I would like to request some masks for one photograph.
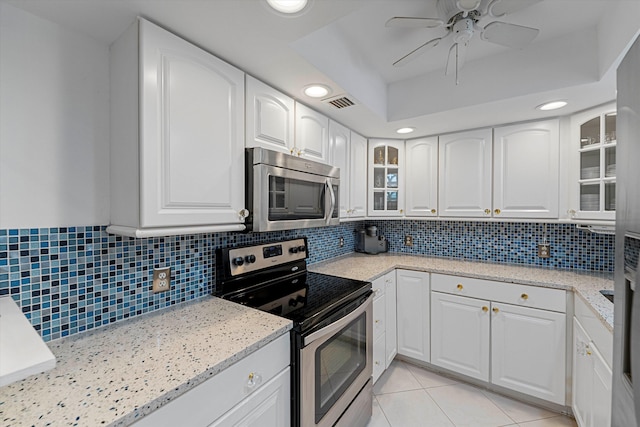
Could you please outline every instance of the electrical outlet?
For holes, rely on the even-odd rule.
[[[543,258],[549,258],[550,256],[550,245],[548,244],[540,244],[537,246],[538,256],[538,257]]]
[[[410,235],[405,235],[404,241],[404,245],[407,246],[413,246],[413,237]]]
[[[158,293],[162,292],[169,291],[171,287],[171,267],[165,267],[163,268],[154,268],[153,273],[152,293]]]
[[[345,242],[344,241],[344,237],[340,236],[342,237],[339,237],[339,247],[344,247]]]

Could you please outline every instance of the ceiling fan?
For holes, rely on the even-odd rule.
[[[486,17],[493,18],[500,18],[528,7],[543,0],[437,0],[437,9],[439,18],[411,17],[393,17],[386,22],[385,27],[408,28],[435,28],[442,27],[446,29],[447,33],[440,37],[434,38],[419,46],[393,63],[394,66],[403,66],[437,45],[444,39],[451,36],[453,42],[450,47],[446,65],[445,75],[455,74],[456,84],[458,84],[458,74],[464,63],[466,52],[469,42],[475,33],[479,32],[482,40],[517,49],[521,49],[530,43],[539,33],[539,29],[494,20],[483,27],[479,26],[479,21]]]

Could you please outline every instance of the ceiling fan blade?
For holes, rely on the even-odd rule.
[[[440,19],[434,18],[404,17],[394,17],[385,22],[385,27],[408,28],[435,28],[444,25],[444,21]]]
[[[457,81],[457,75],[459,71],[463,66],[466,58],[467,43],[454,43],[449,50],[449,52],[445,71],[445,75],[455,75]]]
[[[529,7],[543,0],[493,0],[488,7],[488,12],[490,16],[495,17],[501,17],[505,15],[510,14]]]
[[[527,45],[536,37],[540,30],[534,28],[523,26],[497,21],[487,24],[481,34],[481,39],[511,48],[520,49]]]
[[[399,67],[404,65],[410,62],[428,50],[429,48],[437,46],[441,39],[442,38],[437,38],[429,41],[420,46],[398,60],[392,64],[394,66]]]

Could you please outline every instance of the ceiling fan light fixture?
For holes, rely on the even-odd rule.
[[[406,134],[411,133],[415,131],[415,128],[411,127],[404,127],[396,130],[396,133],[401,134]]]
[[[469,12],[476,9],[480,6],[481,0],[457,0],[456,5],[460,10],[465,12]]]
[[[303,10],[307,6],[308,0],[266,0],[267,4],[272,8],[277,11],[284,14],[294,14],[299,12]]]
[[[535,108],[543,111],[547,111],[559,109],[564,107],[568,104],[566,101],[562,100],[556,100],[558,101],[553,101],[542,104]]]
[[[305,87],[303,91],[305,95],[314,98],[323,98],[330,94],[331,92],[330,88],[324,85],[320,84],[313,84]]]

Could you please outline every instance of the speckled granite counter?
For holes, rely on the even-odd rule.
[[[2,426],[93,426],[102,425],[123,426],[131,423],[197,385],[290,330],[293,324],[288,320],[212,297],[207,297],[86,333],[48,343],[57,360],[56,368],[46,373],[32,376],[22,381],[0,388],[0,422]]]
[[[464,276],[506,282],[556,288],[574,291],[578,298],[582,298],[609,330],[613,331],[613,304],[599,293],[600,289],[613,289],[613,279],[611,274],[588,274],[542,268],[456,260],[412,255],[394,254],[390,253],[373,255],[355,253],[309,266],[310,271],[346,277],[361,280],[372,280],[396,268]]]

